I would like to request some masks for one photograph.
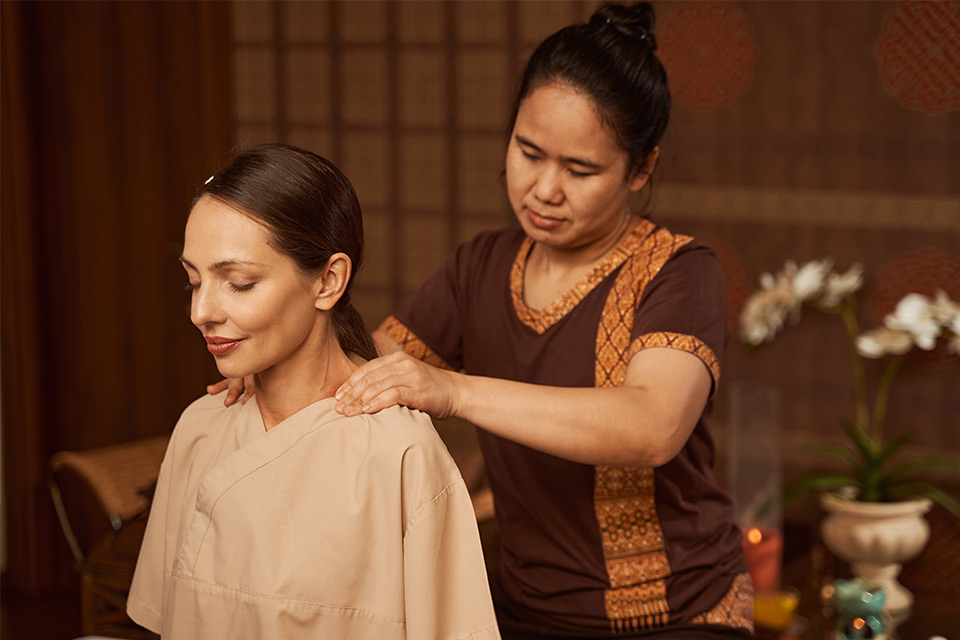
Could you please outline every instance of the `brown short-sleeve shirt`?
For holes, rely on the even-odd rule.
[[[713,479],[714,446],[707,427],[710,402],[688,442],[675,460],[655,469],[583,465],[558,458],[478,430],[495,502],[502,543],[500,580],[512,610],[526,622],[554,633],[622,633],[694,625],[751,629],[751,591],[730,500]],[[643,220],[597,268],[546,310],[533,310],[523,303],[523,272],[533,242],[518,228],[482,234],[459,248],[410,303],[380,326],[410,353],[427,362],[473,374],[554,386],[595,387],[623,385],[629,359],[642,349],[654,347],[678,348],[698,356],[709,371],[716,389],[727,331],[722,275],[712,251],[695,240]]]

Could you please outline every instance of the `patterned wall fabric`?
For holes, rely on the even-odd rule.
[[[873,297],[889,295],[890,265],[920,251],[960,265],[960,2],[877,1],[721,2],[657,2],[659,52],[670,77],[674,106],[652,192],[637,199],[637,206],[678,231],[698,236],[716,247],[727,272],[731,321],[761,272],[778,269],[788,257],[801,261],[832,255],[840,268],[862,261],[867,272],[862,322],[873,326]],[[277,139],[307,147],[334,160],[354,182],[365,210],[368,252],[354,300],[373,327],[406,299],[457,245],[480,230],[502,226],[512,219],[500,179],[511,100],[523,62],[537,43],[562,25],[587,19],[598,3],[581,1],[272,2],[255,0],[233,3],[235,110],[238,145]],[[750,353],[732,339],[724,362],[725,379],[761,377],[782,388],[784,427],[799,439],[835,435],[839,416],[850,413],[852,392],[844,334],[835,318],[812,315],[764,348]],[[895,430],[916,431],[923,446],[960,451],[960,366],[940,362],[935,373],[921,363],[900,374],[888,419]],[[717,411],[723,419],[726,405],[721,389]]]

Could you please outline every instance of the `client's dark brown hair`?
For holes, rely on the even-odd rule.
[[[342,252],[350,258],[353,268],[345,292],[332,311],[333,322],[340,348],[368,360],[376,357],[375,345],[360,316],[350,302],[349,290],[354,276],[361,266],[363,249],[363,228],[360,204],[351,183],[335,165],[317,154],[288,145],[266,144],[252,147],[240,152],[198,190],[197,199],[205,195],[215,198],[263,222],[273,232],[272,244],[276,250],[290,257],[302,272],[314,273],[323,268],[334,253]]]

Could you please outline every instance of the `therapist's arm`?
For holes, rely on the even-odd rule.
[[[629,363],[623,388],[577,388],[553,387],[468,375],[432,367],[402,352],[399,345],[380,330],[374,335],[379,351],[390,354],[364,364],[337,390],[337,410],[346,415],[373,413],[396,404],[419,409],[438,419],[457,416],[501,437],[562,458],[580,463],[656,467],[673,459],[686,443],[702,412],[711,390],[711,376],[701,359],[687,352],[668,348],[652,348],[639,351]]]

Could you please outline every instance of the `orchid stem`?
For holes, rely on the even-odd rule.
[[[870,428],[869,419],[865,369],[863,362],[856,349],[856,339],[860,332],[856,314],[855,302],[851,295],[843,302],[840,309],[842,318],[850,340],[854,380],[857,423],[860,429],[868,433],[874,431]]]
[[[879,446],[882,433],[891,385],[896,374],[905,359],[905,355],[900,355],[889,360],[885,368],[883,376],[878,386],[873,415],[874,419],[870,435],[874,442]]]

